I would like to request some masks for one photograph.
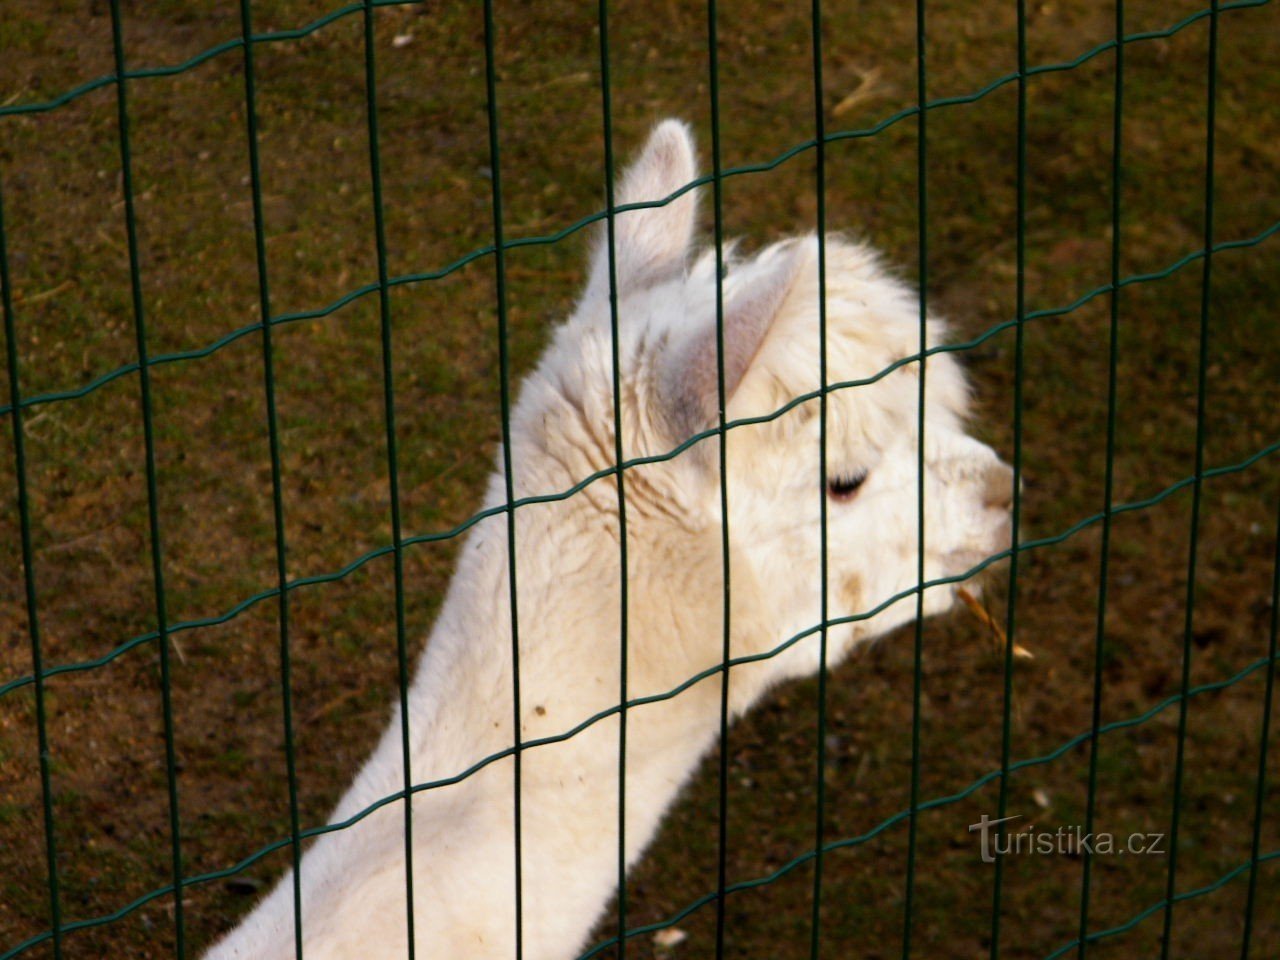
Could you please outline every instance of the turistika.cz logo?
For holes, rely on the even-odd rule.
[[[980,833],[980,854],[983,862],[994,863],[998,857],[1013,855],[1122,855],[1127,854],[1164,855],[1165,834],[1137,832],[1126,835],[1117,835],[1109,832],[1087,831],[1081,826],[1060,826],[1053,830],[1037,829],[1035,823],[1015,832],[998,830],[1001,825],[1021,819],[1021,814],[994,819],[982,814],[979,822],[968,826],[968,831]]]

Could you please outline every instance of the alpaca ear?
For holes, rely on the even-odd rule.
[[[696,208],[695,191],[691,190],[664,205],[620,212],[615,215],[614,248],[618,291],[632,290],[683,272],[686,254],[692,241]],[[681,121],[670,119],[659,124],[652,132],[638,159],[624,173],[615,191],[614,207],[664,200],[696,177],[693,139],[688,127]],[[608,296],[610,286],[607,224],[601,224],[595,242],[586,297]]]
[[[801,241],[776,247],[748,267],[749,274],[725,293],[723,310],[724,392],[726,408],[750,369],[768,360],[762,347],[799,277],[811,263],[811,243]],[[668,369],[670,393],[679,407],[673,414],[673,422],[693,433],[718,421],[719,395],[719,346],[715,321],[690,335],[682,353]]]

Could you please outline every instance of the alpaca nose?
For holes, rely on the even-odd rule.
[[[997,462],[988,469],[985,478],[983,494],[983,504],[992,509],[1010,510],[1012,508],[1014,472],[1010,466],[1002,462]]]

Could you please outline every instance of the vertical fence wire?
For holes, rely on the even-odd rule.
[[[37,589],[31,531],[31,517],[19,370],[19,355],[2,190],[0,190],[0,304],[3,308],[11,426],[13,434],[14,458],[26,609],[31,652],[37,734],[38,762],[45,845],[52,945],[55,960],[61,960],[63,953],[62,910],[58,866],[55,819],[51,777],[51,752],[49,743],[43,653],[38,610]]]
[[[1107,411],[1102,524],[1100,538],[1100,561],[1096,616],[1087,791],[1084,834],[1092,837],[1095,822],[1099,756],[1101,751],[1100,735],[1106,643],[1106,619],[1109,593],[1117,414],[1119,334],[1121,307],[1120,277],[1122,241],[1124,69],[1124,35],[1125,15],[1124,0],[1115,0],[1115,52],[1112,125],[1111,188],[1111,231]],[[1092,848],[1085,845],[1082,851],[1081,897],[1078,930],[1078,959],[1085,960],[1089,943],[1087,939],[1093,863]]]
[[[1261,853],[1261,835],[1263,820],[1263,803],[1267,788],[1267,763],[1277,660],[1277,637],[1280,632],[1280,509],[1278,509],[1276,535],[1274,550],[1267,674],[1265,683],[1261,722],[1259,754],[1255,788],[1254,821],[1251,844],[1250,865],[1240,960],[1248,960],[1252,939],[1253,923],[1257,902],[1257,886]]]
[[[155,583],[177,956],[185,956],[182,841],[149,354],[130,157],[128,79],[119,0],[110,0],[125,217],[144,438],[151,563]],[[255,95],[254,46],[249,0],[240,1],[253,214],[262,320],[262,354],[271,460],[278,586],[281,683],[292,839],[295,954],[302,957],[301,857],[297,772],[294,754],[286,530]],[[1171,952],[1182,807],[1199,540],[1203,496],[1214,229],[1215,114],[1220,0],[1211,0],[1207,81],[1204,241],[1195,435],[1195,466],[1188,555],[1178,735],[1164,901],[1162,958]],[[414,954],[410,716],[392,330],[377,114],[374,0],[363,0],[369,154],[377,258],[386,437],[394,541],[397,658],[404,768],[404,848],[409,956]],[[492,0],[484,0],[486,76],[502,410],[512,646],[516,957],[522,956],[521,764],[522,763],[511,377],[497,102],[496,33]],[[922,626],[925,582],[925,355],[928,311],[927,101],[926,0],[916,0],[919,322],[917,579],[911,746],[913,752],[902,954],[911,955],[921,781]],[[721,690],[716,955],[723,957],[728,884],[728,732],[731,652],[724,257],[717,2],[708,0],[709,64],[715,219],[718,452],[722,517],[723,657]],[[819,279],[821,621],[810,958],[820,956],[825,811],[825,732],[827,722],[828,571],[827,495],[826,121],[823,107],[821,0],[811,0]],[[0,264],[28,631],[31,643],[51,925],[55,958],[62,957],[63,933],[43,654],[34,570],[20,369],[2,197],[0,196]],[[619,318],[615,246],[614,167],[607,0],[598,0],[604,143],[616,473],[621,521],[618,827],[618,955],[625,955],[627,935],[626,814],[628,579]],[[1107,441],[1085,829],[1091,832],[1096,808],[1115,459],[1123,158],[1124,0],[1116,0]],[[1020,505],[1024,322],[1027,85],[1025,0],[1018,0],[1016,380],[1014,385],[1012,548],[1005,657],[999,816],[1007,811]],[[1248,958],[1253,931],[1277,651],[1277,602],[1280,599],[1280,529],[1277,532],[1269,644],[1270,652],[1262,714],[1250,875],[1240,956]],[[1078,956],[1086,953],[1093,862],[1086,850],[1081,879]],[[990,956],[999,956],[1003,861],[997,858],[993,890]]]
[[[709,90],[712,143],[712,171],[716,292],[715,296],[717,357],[717,422],[720,489],[722,572],[723,580],[722,619],[723,631],[720,700],[720,750],[718,768],[717,891],[716,900],[715,953],[717,960],[724,958],[727,914],[728,795],[729,715],[731,640],[731,576],[727,443],[727,404],[725,370],[725,351],[723,189],[718,37],[718,6],[716,0],[707,0]]]
[[[119,0],[111,0],[110,8],[114,65],[118,81],[116,88],[118,135],[134,329],[139,368],[139,394],[144,434],[145,470],[150,551],[155,597],[168,800],[174,906],[175,952],[179,960],[186,955],[181,828],[173,711],[169,626],[165,585],[163,551],[159,514],[154,422],[146,319],[141,276],[130,136],[130,120],[122,17]]]
[[[1001,736],[1001,774],[999,780],[995,834],[997,840],[1006,830],[1012,744],[1012,705],[1020,549],[1023,418],[1025,369],[1026,291],[1027,138],[1028,126],[1027,17],[1025,0],[1017,0],[1017,68],[1015,226],[1015,371],[1014,379],[1011,536],[1004,648]],[[1004,858],[997,853],[995,865],[989,954],[992,960],[999,956],[1004,868]]]
[[[292,872],[294,952],[297,960],[303,960],[303,918],[302,914],[300,821],[293,717],[286,529],[279,427],[277,414],[269,278],[262,193],[255,68],[251,0],[240,0],[248,152],[262,338],[261,343],[269,452],[272,478],[272,495],[278,601],[279,649],[282,714],[289,808]]]
[[[927,24],[926,0],[916,0],[916,27],[917,163],[917,214],[919,362],[917,404],[917,503],[917,581],[915,589],[915,611],[913,653],[910,791],[909,797],[908,846],[903,916],[902,959],[907,960],[911,952],[917,857],[921,767],[921,708],[923,676],[924,596],[925,570],[925,415],[927,360],[928,278]]]
[[[826,804],[826,753],[829,608],[829,565],[827,476],[828,384],[826,277],[826,151],[821,0],[812,0],[811,23],[814,99],[816,223],[818,246],[819,429],[819,472],[817,490],[820,506],[820,616],[817,721],[814,858],[810,951],[810,960],[818,960],[820,952],[822,888],[824,857]]]
[[[1162,960],[1169,960],[1172,937],[1183,785],[1185,769],[1185,744],[1188,726],[1189,702],[1187,691],[1190,685],[1199,537],[1203,494],[1206,409],[1212,282],[1214,215],[1218,34],[1219,0],[1211,0],[1206,95],[1206,124],[1203,245],[1204,255],[1202,266],[1195,438],[1195,462],[1187,567],[1185,616],[1183,635],[1178,730],[1174,778],[1161,953]]]
[[[605,228],[610,320],[614,446],[619,508],[619,561],[621,573],[619,587],[619,692],[617,848],[617,944],[619,960],[625,958],[627,949],[626,806],[626,765],[627,755],[629,615],[629,569],[623,433],[620,334],[616,253],[616,223],[614,177],[615,164],[610,64],[608,0],[599,0],[598,11],[602,122],[606,208]]]
[[[502,454],[506,503],[509,602],[510,607],[512,669],[514,889],[515,960],[523,959],[522,769],[521,698],[516,549],[516,518],[511,433],[511,381],[502,186],[496,58],[496,27],[493,14],[493,0],[484,0],[483,8],[488,137],[490,164],[495,270],[495,290],[498,329]]]
[[[403,836],[406,906],[407,955],[412,960],[415,953],[412,769],[411,764],[410,718],[408,691],[410,674],[405,614],[403,544],[398,451],[395,410],[395,389],[393,355],[393,334],[387,261],[387,246],[378,117],[376,37],[373,0],[364,0],[363,13],[366,106],[371,194],[375,231],[383,391],[383,400],[393,552],[395,625],[403,782]]]

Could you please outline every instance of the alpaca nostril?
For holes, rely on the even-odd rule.
[[[983,502],[985,506],[994,509],[1008,510],[1012,508],[1013,494],[1014,471],[1006,464],[999,462],[989,468],[986,475],[983,496]]]

